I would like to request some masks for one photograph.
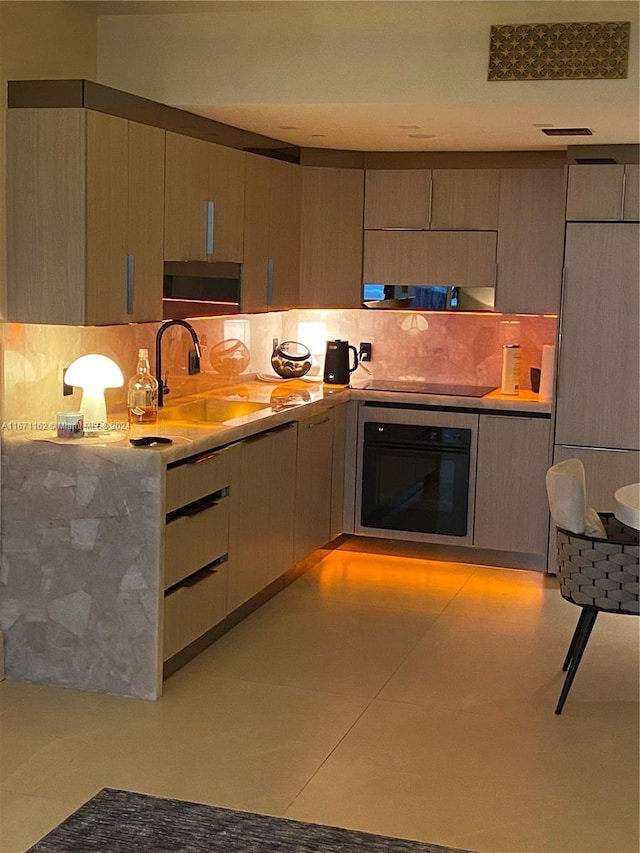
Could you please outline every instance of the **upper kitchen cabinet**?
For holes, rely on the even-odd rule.
[[[9,109],[7,123],[7,228],[8,316],[9,321],[73,325],[102,325],[159,320],[162,316],[164,153],[165,131],[83,108]]]
[[[193,260],[243,262],[245,154],[241,151],[168,131],[166,137],[165,224],[164,260],[173,261]]]
[[[431,170],[382,170],[366,170],[365,178],[364,229],[429,229]]]
[[[496,230],[498,226],[500,172],[496,169],[440,169],[432,171],[431,219],[430,226],[432,230]]]
[[[302,183],[300,167],[295,164],[253,154],[246,154],[246,171],[244,237],[244,259],[242,277],[242,311],[249,312],[292,308],[298,305],[300,261],[300,218]]]
[[[433,284],[466,287],[494,287],[496,274],[496,232],[464,231],[444,231],[440,232],[379,230],[381,231],[365,231],[364,244],[363,280],[368,283],[377,283],[410,285]]]
[[[364,228],[371,229],[450,230],[496,230],[498,221],[499,169],[466,169],[398,170],[366,170]]]
[[[362,232],[364,189],[363,171],[354,169],[306,166],[302,169],[302,215],[300,289],[300,306],[307,307],[359,308],[362,301]]]
[[[566,219],[582,221],[596,220],[607,221],[639,220],[638,165],[588,165],[569,165]]]
[[[528,313],[532,314],[555,313],[559,311],[563,267],[566,172],[560,168],[533,168],[529,169],[502,169],[500,176],[500,189],[497,254],[498,267],[495,309],[504,313]]]

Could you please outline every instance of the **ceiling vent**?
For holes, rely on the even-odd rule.
[[[593,135],[591,130],[587,128],[543,128],[542,132],[549,136],[589,136]]]

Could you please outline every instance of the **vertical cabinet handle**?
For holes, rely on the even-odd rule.
[[[134,312],[134,302],[135,280],[135,255],[132,253],[127,253],[127,260],[126,291],[126,313],[131,316]]]
[[[214,201],[209,201],[207,204],[207,240],[206,253],[210,255],[214,254],[214,236],[215,214],[215,205]]]
[[[266,305],[271,306],[273,299],[273,282],[274,266],[273,259],[269,258],[267,261],[266,276]]]

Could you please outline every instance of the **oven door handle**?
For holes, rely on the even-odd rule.
[[[400,450],[422,453],[441,452],[470,455],[470,448],[466,447],[459,447],[447,445],[425,444],[390,443],[366,441],[364,444],[365,449],[377,449]]]

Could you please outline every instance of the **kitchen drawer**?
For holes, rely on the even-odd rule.
[[[227,563],[223,563],[214,569],[200,573],[192,579],[177,587],[164,597],[164,624],[163,657],[165,661],[224,619],[227,612]]]
[[[165,590],[227,553],[228,549],[229,505],[229,496],[222,496],[200,504],[195,504],[190,512],[180,515],[167,523],[165,535]]]
[[[169,513],[181,507],[196,501],[229,485],[232,454],[229,447],[197,455],[167,469],[165,512]]]

